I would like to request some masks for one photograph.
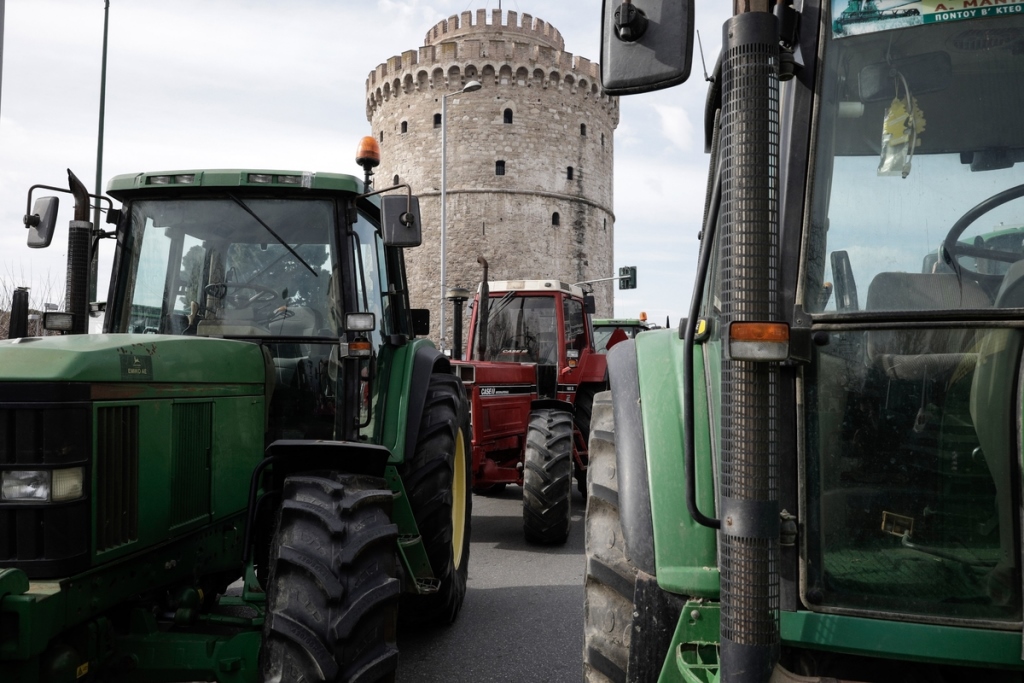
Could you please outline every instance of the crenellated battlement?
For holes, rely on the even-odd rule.
[[[461,87],[469,80],[479,80],[486,86],[517,86],[564,89],[588,98],[601,101],[612,108],[617,108],[616,100],[603,94],[599,85],[600,69],[596,62],[564,51],[564,42],[556,27],[525,13],[521,17],[514,11],[507,12],[504,23],[501,10],[491,10],[491,23],[486,22],[487,10],[476,10],[476,22],[469,11],[440,22],[427,32],[426,44],[415,50],[408,50],[381,63],[367,76],[366,87],[368,116],[380,104],[394,96],[436,89],[447,92]]]
[[[543,20],[524,13],[520,21],[517,11],[509,11],[503,21],[502,10],[491,10],[491,22],[487,23],[487,9],[478,9],[475,13],[475,22],[472,11],[462,12],[438,23],[427,32],[424,45],[433,45],[459,37],[485,32],[492,34],[500,32],[512,34],[508,38],[512,40],[524,37],[539,41],[557,50],[564,50],[564,41],[558,29]]]

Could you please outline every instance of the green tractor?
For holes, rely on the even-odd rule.
[[[681,329],[649,331],[616,345],[608,354],[610,391],[595,398],[589,454],[584,671],[586,681],[730,682],[845,681],[946,683],[1024,681],[1021,543],[1024,365],[1024,240],[1020,227],[1024,181],[1024,3],[901,3],[901,11],[841,23],[846,0],[741,1],[723,28],[723,48],[710,80],[705,123],[710,182],[692,303]],[[627,96],[686,80],[691,63],[694,2],[682,0],[605,0],[601,74],[606,92]]]
[[[418,204],[410,192],[369,191],[369,165],[366,180],[338,174],[245,170],[197,170],[117,176],[108,184],[111,231],[97,230],[88,220],[90,197],[72,174],[76,218],[70,224],[67,310],[47,313],[45,327],[72,333],[0,341],[0,678],[7,683],[106,681],[385,681],[395,679],[397,623],[429,625],[454,621],[465,596],[470,545],[469,426],[465,390],[443,355],[417,333],[425,329],[425,313],[409,307],[402,249],[420,244]],[[73,334],[85,331],[90,243],[102,236],[117,242],[102,335]],[[58,199],[45,196],[26,217],[30,246],[46,246],[52,237]]]

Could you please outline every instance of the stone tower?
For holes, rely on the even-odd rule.
[[[382,150],[375,186],[382,189],[396,181],[409,183],[420,199],[424,245],[405,252],[413,306],[431,310],[432,338],[437,339],[441,300],[440,263],[441,117],[443,96],[460,91],[471,81],[482,83],[482,89],[447,97],[446,156],[446,284],[475,290],[482,274],[477,256],[488,259],[490,280],[552,278],[572,283],[613,276],[613,134],[619,115],[617,98],[604,95],[599,86],[599,64],[565,52],[563,39],[555,27],[529,15],[493,10],[488,24],[486,9],[450,17],[428,30],[423,47],[394,56],[370,73],[367,80],[367,117]],[[597,315],[612,315],[614,282],[596,285]],[[442,346],[451,348],[452,307],[445,301],[447,337]]]

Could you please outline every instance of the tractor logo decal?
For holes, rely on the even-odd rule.
[[[534,393],[534,385],[510,385],[508,386],[480,386],[480,397],[506,396],[510,395]]]
[[[152,359],[148,356],[126,355],[121,355],[120,360],[122,381],[153,381]]]

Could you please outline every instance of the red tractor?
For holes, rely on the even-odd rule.
[[[587,448],[594,395],[607,387],[606,357],[595,352],[590,316],[594,300],[579,287],[554,280],[523,280],[486,282],[486,276],[472,305],[467,360],[455,363],[471,400],[472,445],[472,487],[478,493],[493,492],[513,483],[523,487],[524,533],[529,542],[549,544],[565,543],[569,533],[571,488],[574,475],[580,492],[586,494]]]

